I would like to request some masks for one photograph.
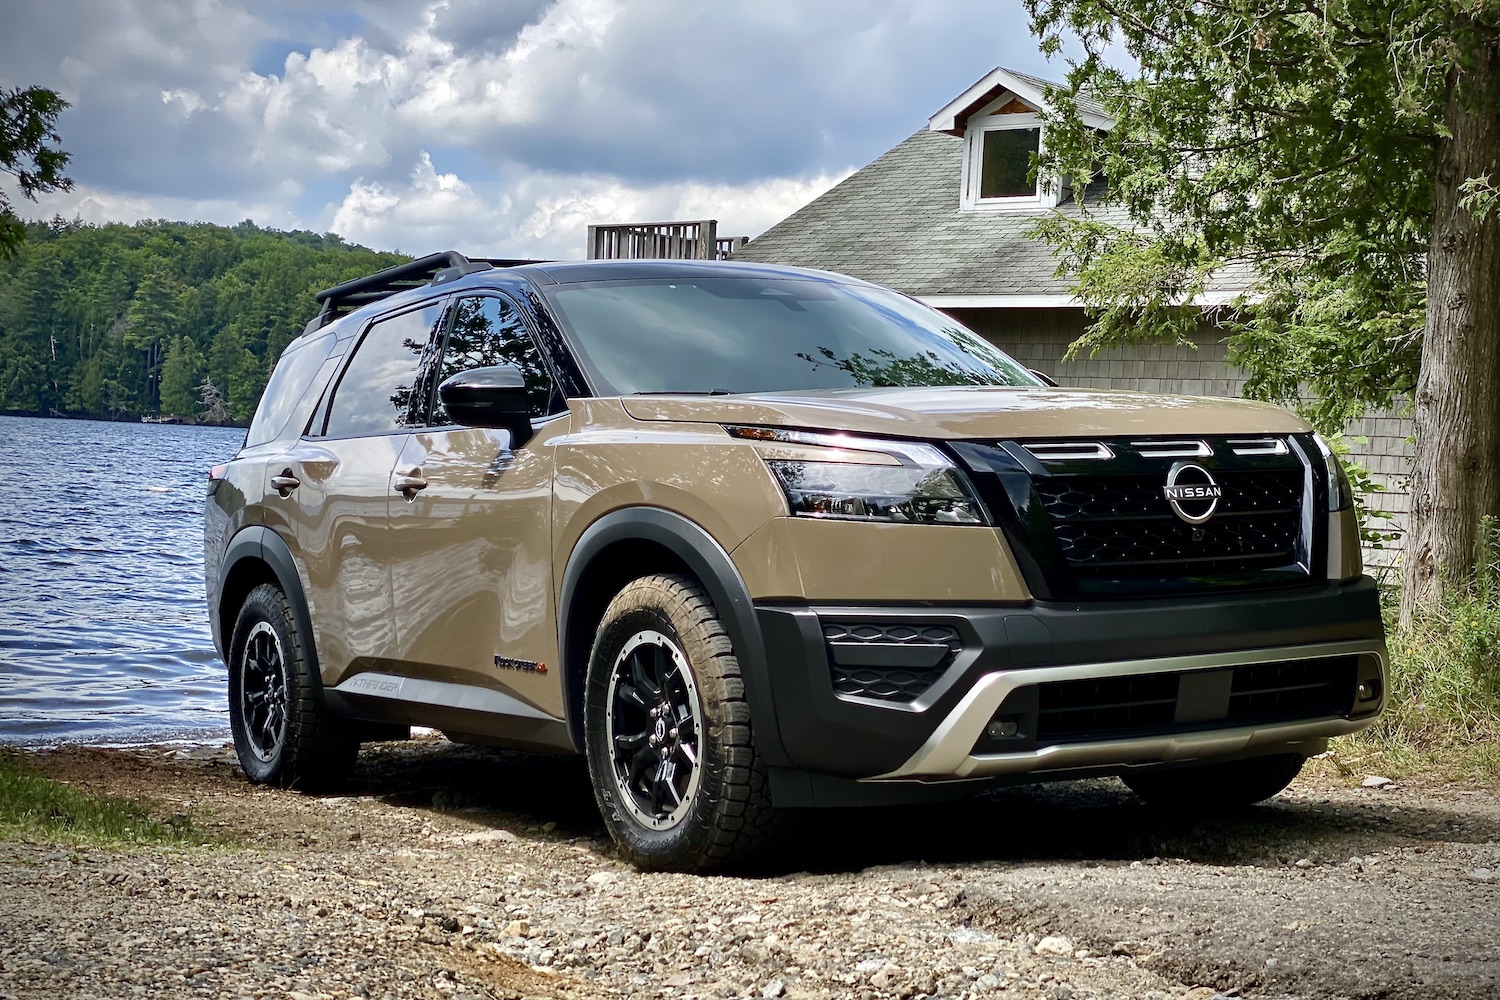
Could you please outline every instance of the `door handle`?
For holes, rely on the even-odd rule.
[[[300,480],[292,474],[290,469],[286,469],[281,474],[272,476],[270,482],[273,489],[283,498],[288,498],[292,490],[300,487]]]
[[[427,487],[428,483],[419,473],[409,475],[399,475],[395,476],[393,484],[395,491],[401,493],[409,503],[414,500],[417,492]]]

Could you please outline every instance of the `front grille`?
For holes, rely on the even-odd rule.
[[[1274,436],[1252,439],[1206,436],[1199,439],[1103,439],[1095,441],[965,443],[956,446],[985,498],[1019,549],[1018,560],[1035,594],[1053,599],[1125,597],[1157,593],[1195,593],[1235,586],[1289,586],[1307,583],[1315,570],[1310,553],[1318,551],[1317,537],[1304,537],[1304,505],[1309,502],[1309,478],[1297,437]],[[1201,477],[1205,469],[1222,492],[1209,519],[1195,524],[1175,511],[1164,490],[1177,462],[1199,467],[1179,474]],[[1198,516],[1202,501],[1182,502],[1185,512]]]
[[[1075,574],[1095,577],[1224,574],[1250,572],[1295,562],[1301,529],[1302,471],[1218,472],[1215,477],[1225,492],[1212,519],[1200,525],[1187,524],[1173,513],[1162,491],[1163,474],[1037,478],[1035,488],[1052,523],[1062,554]]]
[[[1353,708],[1359,657],[1347,656],[1273,662],[1204,671],[1150,673],[1092,679],[1051,682],[1017,689],[996,712],[996,718],[1015,722],[1016,737],[1002,739],[986,736],[975,746],[976,753],[997,753],[1045,746],[1155,736],[1208,728],[1348,716]]]
[[[822,627],[834,691],[840,695],[894,702],[913,703],[936,683],[964,647],[956,629],[946,626],[859,622],[824,622]]]

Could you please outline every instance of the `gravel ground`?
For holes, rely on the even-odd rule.
[[[62,750],[33,755],[44,773],[103,791],[150,799],[164,815],[188,811],[198,826],[237,837],[235,847],[111,850],[0,842],[0,997],[479,997],[1015,997],[1072,1000],[1107,997],[1474,997],[1500,995],[1500,787],[1401,783],[1372,788],[1316,770],[1275,803],[1222,819],[1170,818],[1143,808],[1116,782],[1098,781],[1000,791],[948,807],[818,813],[767,870],[749,878],[642,875],[622,864],[609,845],[578,762],[456,747],[438,739],[367,748],[350,794],[314,797],[247,786],[226,749]]]

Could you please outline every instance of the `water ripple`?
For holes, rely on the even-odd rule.
[[[0,482],[36,484],[0,492],[0,644],[0,743],[43,744],[70,741],[118,743],[154,740],[220,740],[227,737],[223,667],[212,644],[202,597],[202,507],[206,469],[233,456],[243,438],[242,430],[0,417]]]

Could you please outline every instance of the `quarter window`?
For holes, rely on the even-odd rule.
[[[487,296],[461,298],[456,304],[436,382],[440,384],[450,376],[477,368],[505,365],[517,366],[524,375],[533,418],[547,415],[552,394],[552,380],[541,353],[518,310],[509,299]],[[444,425],[452,422],[439,399],[434,399],[431,424]]]
[[[442,310],[440,305],[435,304],[373,323],[357,348],[340,381],[332,401],[326,431],[332,437],[375,435],[395,432],[410,425],[413,394],[423,353]]]

